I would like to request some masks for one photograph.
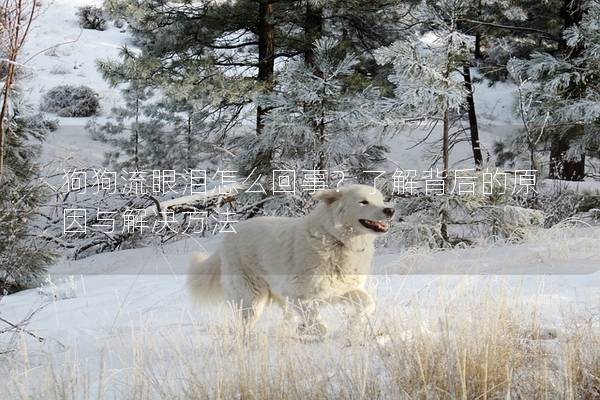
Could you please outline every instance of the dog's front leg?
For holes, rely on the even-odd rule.
[[[346,293],[341,297],[341,301],[347,304],[352,306],[354,309],[354,319],[359,321],[364,322],[368,316],[372,314],[375,310],[375,303],[373,299],[367,292],[362,289],[355,289]]]
[[[320,317],[319,309],[320,305],[318,301],[299,301],[298,311],[304,321],[298,326],[298,333],[305,337],[310,337],[321,340],[327,335],[327,327]]]

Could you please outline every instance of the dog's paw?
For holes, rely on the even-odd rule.
[[[559,335],[557,330],[552,328],[539,328],[537,329],[528,329],[524,330],[521,334],[522,338],[528,340],[553,340],[557,339]]]
[[[303,323],[298,326],[297,332],[301,340],[316,341],[320,341],[324,340],[327,335],[328,331],[327,327],[322,321],[317,321],[317,322],[310,324]]]

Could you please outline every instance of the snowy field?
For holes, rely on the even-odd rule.
[[[490,362],[506,352],[520,357],[520,348],[493,348],[524,343],[536,351],[544,351],[549,362],[562,362],[575,334],[583,334],[583,329],[597,328],[600,299],[600,228],[564,228],[545,231],[516,246],[491,246],[443,252],[415,251],[397,255],[382,248],[375,260],[369,286],[377,301],[377,311],[363,332],[346,325],[345,309],[330,307],[324,315],[332,333],[324,343],[301,343],[295,339],[294,330],[284,323],[280,312],[272,305],[249,343],[241,338],[235,311],[224,306],[204,308],[191,304],[185,289],[185,268],[190,251],[211,251],[216,241],[185,240],[157,249],[135,249],[59,263],[52,268],[51,285],[2,298],[0,316],[14,322],[35,311],[26,329],[45,339],[41,342],[26,334],[2,338],[16,341],[16,351],[0,364],[8,383],[0,398],[145,398],[212,397],[221,392],[225,398],[255,396],[299,398],[344,392],[348,398],[367,397],[376,390],[383,398],[394,398],[398,390],[411,390],[411,383],[404,382],[405,388],[390,383],[403,375],[385,368],[385,363],[409,362],[403,357],[432,356],[436,350],[419,346],[450,346],[460,364],[462,355],[476,359],[482,354],[471,353],[470,340],[489,341]],[[553,382],[554,390],[568,390],[558,375]],[[516,381],[524,371],[503,371]],[[447,335],[451,343],[438,343],[440,335]],[[432,370],[430,379],[439,379]]]
[[[192,238],[157,248],[134,249],[96,255],[77,261],[63,259],[50,268],[50,279],[42,288],[29,290],[0,298],[0,318],[15,322],[27,319],[26,330],[13,335],[0,335],[0,349],[11,349],[10,353],[0,354],[1,399],[56,399],[295,398],[531,398],[534,393],[543,398],[570,398],[579,384],[597,385],[588,371],[600,372],[600,227],[581,223],[532,232],[521,244],[491,243],[471,248],[437,251],[420,249],[400,253],[385,247],[378,248],[369,285],[378,307],[366,327],[346,326],[347,316],[343,308],[329,307],[324,314],[332,335],[322,343],[299,342],[275,305],[271,306],[252,337],[242,337],[237,312],[226,305],[203,307],[192,304],[185,288],[187,264],[193,251],[210,252],[217,246],[219,238]],[[77,6],[102,3],[89,0],[54,0],[37,22],[23,57],[28,61],[28,76],[21,88],[27,100],[38,106],[41,95],[53,86],[66,83],[89,85],[101,94],[103,114],[120,101],[118,89],[109,88],[94,65],[97,57],[117,57],[120,46],[128,42],[127,34],[112,26],[104,32],[80,29],[74,16]],[[60,118],[60,126],[44,145],[42,159],[58,171],[67,166],[91,167],[101,165],[108,145],[93,141],[85,130],[86,118]],[[520,127],[512,112],[513,86],[501,83],[490,89],[484,81],[475,87],[483,145],[490,152],[494,140]],[[419,130],[392,141],[391,164],[410,169],[427,169],[422,147],[409,149],[423,133]],[[468,144],[461,144],[453,153],[456,167],[470,154]],[[596,182],[581,184],[587,190],[599,190]]]

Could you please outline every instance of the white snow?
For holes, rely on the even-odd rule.
[[[44,368],[50,362],[56,368],[72,362],[87,370],[86,374],[93,388],[100,368],[112,376],[126,375],[131,361],[131,348],[137,340],[144,343],[183,339],[191,326],[201,326],[202,337],[194,339],[200,353],[211,352],[212,343],[210,329],[230,321],[233,315],[227,308],[199,307],[191,303],[184,287],[187,262],[191,251],[213,251],[218,242],[218,238],[184,240],[161,248],[134,249],[94,256],[78,261],[63,261],[51,268],[51,279],[64,287],[57,292],[69,294],[50,297],[42,291],[30,290],[5,297],[0,303],[0,317],[15,322],[40,305],[47,305],[32,318],[26,328],[47,340],[41,343],[23,334],[31,369]],[[379,251],[374,261],[374,272],[369,281],[378,305],[373,323],[383,324],[390,318],[395,318],[398,307],[418,307],[424,315],[444,317],[436,301],[441,297],[474,302],[481,293],[496,293],[499,301],[504,295],[517,296],[524,305],[536,309],[545,327],[560,330],[563,322],[561,314],[582,315],[592,312],[600,300],[600,228],[559,229],[543,232],[518,246],[498,245],[440,252],[416,251],[400,254]],[[332,338],[324,345],[307,345],[307,351],[321,352],[322,346],[337,348],[339,358],[352,354],[337,337],[344,331],[339,312],[333,309],[324,314],[333,331]],[[260,324],[263,328],[274,332],[281,323],[281,313],[272,307]],[[0,336],[0,346],[5,345],[9,335]],[[102,366],[102,359],[108,355],[109,360]]]
[[[80,28],[76,14],[78,8],[87,5],[102,6],[103,0],[43,0],[40,13],[34,23],[20,60],[25,66],[23,70],[25,75],[19,81],[24,95],[31,104],[38,108],[42,95],[55,86],[66,84],[90,86],[100,94],[103,110],[108,111],[119,102],[119,90],[109,87],[96,67],[96,58],[116,58],[122,46],[128,42],[128,35],[109,23],[106,31],[99,31]],[[77,122],[69,118],[61,118],[62,124],[72,124]]]
[[[199,325],[204,336],[194,343],[203,351],[212,352],[209,329],[231,318],[228,309],[199,308],[191,303],[184,286],[189,255],[195,251],[211,252],[217,246],[218,238],[190,238],[158,248],[140,248],[96,255],[78,261],[62,260],[50,268],[51,282],[44,289],[20,292],[0,299],[0,317],[16,322],[41,305],[46,306],[32,317],[27,329],[47,339],[41,343],[26,334],[20,335],[20,349],[26,349],[30,371],[46,373],[49,364],[65,365],[72,363],[88,371],[89,386],[97,385],[99,374],[127,375],[132,363],[130,352],[137,341],[161,342],[166,338],[188,339],[186,329],[193,324]],[[474,298],[481,292],[508,293],[519,298],[523,303],[539,307],[545,325],[561,328],[561,311],[577,314],[589,312],[600,304],[600,227],[561,228],[541,230],[519,245],[498,244],[448,251],[412,250],[399,254],[392,249],[379,248],[373,264],[374,273],[370,281],[378,306],[374,321],[385,321],[391,311],[410,306],[422,307],[424,313],[443,314],[434,303],[438,296]],[[127,35],[111,25],[104,32],[80,29],[75,14],[77,6],[100,5],[103,0],[55,0],[51,3],[44,1],[44,11],[36,22],[22,59],[27,61],[26,75],[20,80],[25,97],[37,106],[43,93],[59,84],[86,84],[101,93],[104,114],[120,101],[118,89],[109,88],[95,67],[96,57],[117,57],[120,47],[129,40]],[[84,129],[87,118],[60,118],[61,127],[44,144],[43,161],[59,171],[66,166],[87,168],[101,165],[107,145],[92,140]],[[512,114],[513,85],[500,83],[490,88],[483,82],[475,84],[475,96],[484,147],[489,150],[494,140],[520,128],[519,122]],[[400,168],[422,170],[427,169],[424,146],[413,149],[408,148],[421,138],[426,128],[414,127],[391,140],[391,164]],[[467,142],[453,150],[454,165],[470,165],[470,149]],[[330,345],[340,358],[349,354],[334,337],[328,345],[305,345],[317,352]],[[261,323],[268,327],[279,324],[281,314],[273,310]],[[574,184],[580,190],[598,190],[598,182]],[[10,335],[0,335],[0,351],[11,339]],[[335,312],[329,312],[328,317],[336,322]],[[436,130],[430,142],[440,137]]]

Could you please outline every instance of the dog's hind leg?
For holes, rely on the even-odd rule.
[[[250,307],[242,309],[242,314],[245,325],[249,328],[253,328],[256,323],[259,319],[263,312],[265,306],[269,300],[268,291],[261,291],[255,294],[250,302]]]
[[[328,330],[327,327],[321,318],[319,309],[320,307],[319,301],[298,301],[298,305],[297,310],[304,321],[298,326],[298,333],[303,337],[311,341],[318,340],[323,340],[327,335]]]
[[[304,342],[318,342],[322,341],[326,338],[328,330],[327,326],[321,318],[319,310],[320,306],[319,302],[315,300],[290,300],[275,293],[271,292],[270,299],[282,308],[286,323],[297,323],[296,328],[298,336],[297,339]]]
[[[349,344],[355,343],[358,339],[360,343],[361,338],[365,338],[365,334],[369,335],[373,334],[373,330],[368,318],[375,310],[375,304],[371,296],[365,291],[361,289],[354,289],[335,299],[335,303],[342,303],[352,308],[353,312],[345,324],[345,329],[342,331],[347,338]]]
[[[375,303],[371,296],[367,292],[362,289],[355,289],[346,293],[339,298],[339,302],[340,301],[353,307],[355,313],[354,317],[359,320],[363,320],[370,315],[375,311]]]
[[[283,318],[286,323],[295,322],[297,323],[298,320],[301,316],[297,306],[293,304],[293,302],[288,300],[288,298],[271,291],[270,294],[270,301],[280,307],[283,313]]]
[[[267,282],[263,279],[259,277],[252,277],[244,275],[236,277],[238,291],[240,298],[242,316],[245,328],[248,329],[252,329],[262,314],[267,303],[270,297],[270,291]]]

